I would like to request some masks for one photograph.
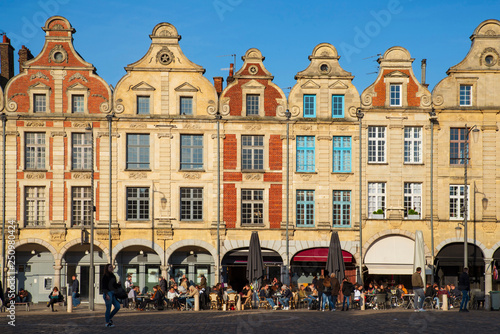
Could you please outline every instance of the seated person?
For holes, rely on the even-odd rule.
[[[54,287],[52,291],[49,295],[49,302],[47,303],[47,307],[51,306],[52,312],[56,312],[58,310],[54,310],[54,306],[53,305],[58,302],[63,301],[63,297],[61,293],[59,291],[57,287]]]
[[[461,296],[462,295],[461,291],[460,291],[456,288],[454,284],[452,284],[450,285],[450,289],[449,293],[451,297],[456,298]]]
[[[27,291],[23,289],[20,289],[18,293],[18,296],[17,301],[21,303],[24,303],[28,301],[28,297],[29,295]]]
[[[354,288],[354,293],[353,304],[353,308],[354,306],[358,306],[361,308],[362,304],[363,306],[363,301],[361,297],[362,289],[363,291],[362,285],[356,284]]]
[[[252,296],[252,290],[249,285],[250,284],[246,284],[243,290],[244,293],[241,295],[243,302],[243,304],[247,304],[247,303],[249,299],[251,304]]]
[[[300,285],[300,287],[298,293],[298,301],[299,303],[305,299],[307,298],[306,289],[304,285]]]
[[[312,284],[308,286],[312,292],[312,293],[305,298],[305,299],[308,303],[308,309],[311,309],[311,304],[316,301],[317,303],[318,299],[318,292],[314,284]]]
[[[192,284],[189,288],[189,291],[186,297],[186,302],[188,306],[192,309],[193,309],[194,296],[198,294],[199,294],[199,292],[197,288],[193,285]]]
[[[436,293],[434,287],[429,283],[427,283],[426,286],[425,293],[425,297],[427,297],[434,298]]]
[[[172,285],[170,289],[167,294],[167,301],[169,305],[172,305],[172,307],[176,307],[176,308],[180,309],[180,305],[178,299],[179,299],[179,295],[175,288],[176,285]]]
[[[397,287],[396,291],[398,298],[402,298],[404,295],[408,294],[408,292],[406,288],[405,288],[403,284],[399,284]]]
[[[284,284],[283,283],[281,290],[281,297],[279,297],[279,301],[281,305],[282,304],[284,310],[288,310],[289,308],[289,304],[290,300],[293,296],[293,295],[289,288]]]
[[[260,299],[264,299],[267,300],[267,301],[272,308],[276,310],[279,307],[277,306],[276,306],[273,300],[270,295],[269,291],[269,287],[266,283],[261,289],[259,295]]]
[[[138,286],[135,286],[131,288],[128,294],[128,303],[135,302],[136,307],[136,309],[138,305],[137,304],[136,298],[139,293],[140,290]]]
[[[163,304],[163,301],[164,297],[158,285],[157,285],[153,287],[153,294],[150,299],[143,300],[140,305],[139,308],[140,310],[144,310],[148,304],[152,304],[158,307]]]

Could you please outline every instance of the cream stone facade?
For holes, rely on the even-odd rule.
[[[492,277],[494,262],[500,260],[500,245],[497,227],[500,207],[496,204],[500,186],[497,181],[500,168],[497,146],[500,99],[496,93],[500,84],[500,22],[492,19],[481,23],[473,33],[470,53],[431,91],[415,77],[410,51],[398,46],[388,49],[378,60],[380,68],[375,81],[360,94],[352,82],[353,75],[341,67],[340,55],[332,44],[322,43],[313,48],[309,66],[295,75],[296,82],[288,96],[277,86],[260,50],[252,47],[244,54],[242,67],[228,76],[226,88],[219,77],[212,84],[204,75],[204,68],[190,61],[181,49],[179,32],[169,23],[156,24],[150,36],[152,43],[141,59],[125,67],[126,73],[113,90],[72,47],[74,30],[64,17],[52,17],[45,23],[46,43],[40,54],[24,63],[24,71],[9,80],[0,97],[0,110],[6,119],[6,157],[5,211],[7,221],[12,221],[16,227],[17,285],[31,291],[34,301],[43,301],[52,286],[65,286],[74,272],[81,277],[83,299],[88,298],[90,222],[94,222],[95,282],[99,282],[102,266],[111,261],[121,279],[132,273],[134,284],[151,289],[160,275],[178,278],[184,273],[195,283],[203,273],[211,284],[224,279],[237,288],[245,281],[246,256],[252,231],[258,231],[268,276],[305,283],[324,267],[331,233],[338,230],[349,277],[356,281],[361,266],[365,281],[373,279],[408,283],[413,269],[415,234],[423,231],[429,279],[434,266],[434,279],[442,283],[455,282],[463,265],[463,195],[465,138],[459,139],[466,125],[480,130],[478,142],[470,141],[468,166],[469,260],[474,288],[488,292],[499,287]],[[99,283],[95,288],[96,302],[101,302]]]

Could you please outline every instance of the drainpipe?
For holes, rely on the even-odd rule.
[[[434,284],[434,260],[435,256],[434,251],[434,242],[433,219],[433,197],[434,193],[433,188],[433,155],[434,143],[433,145],[434,137],[434,123],[437,122],[437,117],[435,112],[433,108],[429,114],[431,123],[431,141],[430,146],[431,144],[430,157],[430,218],[431,240],[431,285]]]
[[[5,234],[6,210],[6,125],[7,117],[3,112],[0,116],[2,121],[2,125],[3,133],[2,131],[3,138],[2,173],[2,281],[4,285],[3,289],[7,286],[5,278],[6,278],[6,265],[5,267],[6,261]]]
[[[359,124],[359,246],[360,260],[359,267],[360,283],[363,284],[363,255],[362,246],[363,248],[362,239],[362,120],[365,114],[361,110],[361,108],[357,108],[356,117],[358,118]]]
[[[109,251],[109,259],[110,259],[109,263],[112,263],[112,237],[111,233],[112,225],[112,160],[113,162],[112,155],[112,120],[114,116],[114,112],[113,114],[107,115],[106,118],[108,121],[109,144],[109,205],[108,203],[109,209],[109,216],[108,237],[109,243],[108,247]]]

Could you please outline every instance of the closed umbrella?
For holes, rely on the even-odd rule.
[[[247,278],[249,282],[253,282],[257,280],[261,280],[263,276],[264,271],[264,267],[259,238],[258,233],[254,231],[251,236],[248,255],[246,273]]]
[[[423,235],[422,231],[418,230],[416,232],[415,242],[414,257],[414,268],[413,272],[417,272],[416,271],[417,266],[422,268],[421,274],[424,286],[425,288],[426,284],[426,276],[425,272],[426,272],[425,268],[426,264],[425,253],[425,248]]]
[[[345,276],[345,266],[342,251],[338,234],[335,230],[332,234],[330,243],[328,251],[328,255],[326,265],[326,270],[331,274],[333,272],[341,283]]]

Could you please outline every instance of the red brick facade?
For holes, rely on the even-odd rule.
[[[282,144],[282,140],[280,139],[280,135],[272,135],[270,136],[269,145],[269,169],[274,170],[282,170],[282,164],[283,158],[282,149],[283,151]]]
[[[223,191],[223,219],[226,224],[226,228],[235,228],[237,219],[237,193],[236,189],[235,184],[224,184]]]
[[[237,165],[237,152],[238,152],[236,135],[232,134],[226,134],[224,139],[223,156],[223,168],[226,169],[236,169]]]
[[[269,191],[269,216],[270,228],[275,229],[279,229],[281,225],[282,217],[282,184],[272,184]]]
[[[386,97],[388,92],[386,92],[386,84],[384,81],[385,76],[395,71],[395,70],[389,69],[384,70],[380,80],[375,84],[374,90],[376,94],[373,98],[372,106],[377,107],[384,107],[386,102]],[[409,70],[400,70],[396,70],[409,76],[409,81],[407,87],[407,105],[410,107],[420,107],[420,97],[416,97],[418,90],[418,85],[415,81],[411,75]]]

